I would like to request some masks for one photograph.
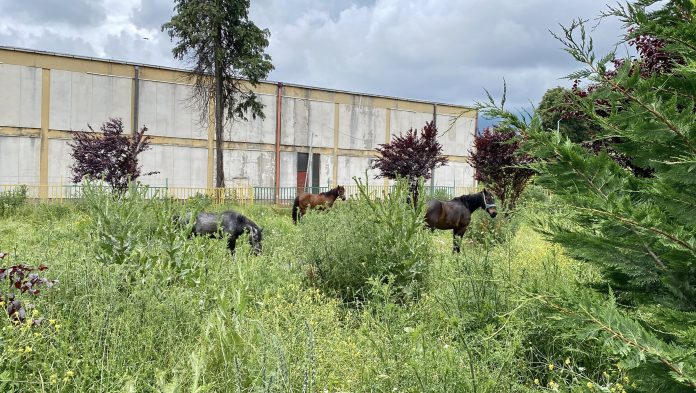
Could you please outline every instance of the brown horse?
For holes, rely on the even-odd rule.
[[[487,211],[491,217],[495,217],[497,214],[495,202],[491,193],[485,189],[481,192],[457,197],[449,201],[432,200],[427,203],[427,212],[425,217],[426,225],[431,229],[453,230],[453,252],[460,252],[460,246],[462,238],[471,220],[471,215],[476,209],[481,208]]]
[[[296,224],[300,217],[305,214],[307,208],[318,207],[322,207],[326,208],[331,207],[337,198],[339,198],[345,201],[345,189],[342,185],[328,191],[317,194],[303,193],[296,197],[293,204],[292,214],[293,222]]]

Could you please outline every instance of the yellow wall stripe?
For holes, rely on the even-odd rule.
[[[39,182],[41,186],[39,195],[41,199],[48,199],[48,172],[49,168],[48,151],[48,137],[49,125],[50,103],[50,70],[45,68],[42,71],[41,109],[40,153],[39,178]]]

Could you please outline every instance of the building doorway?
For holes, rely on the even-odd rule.
[[[297,181],[296,185],[298,194],[304,192],[308,192],[316,194],[320,192],[320,154],[316,153],[312,154],[311,161],[310,164],[309,153],[297,153]]]

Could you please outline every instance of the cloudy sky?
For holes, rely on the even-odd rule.
[[[272,57],[275,69],[268,79],[275,81],[424,100],[468,105],[485,98],[484,87],[496,95],[501,92],[503,77],[508,83],[508,101],[511,107],[527,107],[538,102],[546,89],[559,85],[569,85],[562,77],[577,69],[578,65],[564,52],[547,30],[560,31],[559,23],[567,25],[575,18],[594,19],[606,6],[604,0],[253,0],[249,16],[257,25],[272,31],[268,52]],[[173,0],[0,0],[0,46],[11,46],[169,66],[184,67],[171,57],[171,40],[159,29],[173,14]],[[621,40],[622,26],[617,20],[605,20],[592,32],[598,52],[603,54]],[[627,50],[621,45],[619,52]]]

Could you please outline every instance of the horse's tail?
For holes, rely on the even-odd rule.
[[[294,223],[296,224],[298,219],[299,212],[298,211],[300,207],[300,203],[299,194],[294,200],[292,210],[292,218]]]

